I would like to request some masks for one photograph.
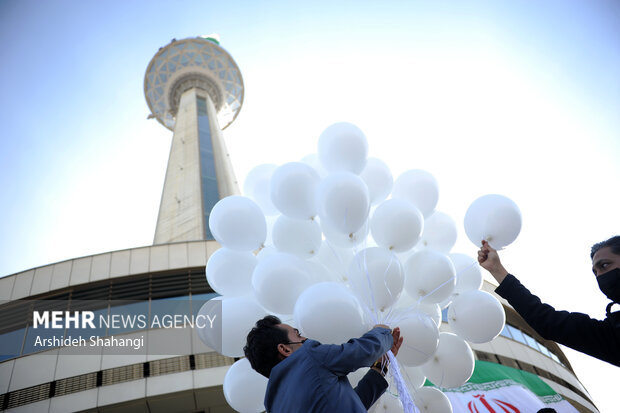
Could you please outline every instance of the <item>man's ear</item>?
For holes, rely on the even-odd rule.
[[[283,358],[285,358],[291,355],[292,351],[289,347],[281,343],[277,346],[278,351]]]

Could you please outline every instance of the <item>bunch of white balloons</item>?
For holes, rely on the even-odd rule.
[[[481,290],[482,276],[476,260],[468,255],[450,252],[457,240],[457,225],[450,216],[435,210],[439,196],[438,183],[429,172],[417,169],[408,170],[394,180],[388,166],[377,158],[368,158],[367,138],[357,126],[347,123],[337,123],[327,128],[318,139],[318,153],[280,166],[266,164],[255,167],[245,179],[244,196],[230,196],[219,201],[212,210],[209,221],[211,232],[222,247],[210,257],[206,269],[207,282],[219,294],[222,307],[222,338],[216,340],[209,329],[198,331],[202,340],[222,354],[241,358],[247,334],[257,320],[272,313],[298,328],[304,336],[326,343],[341,343],[363,334],[377,323],[399,326],[405,340],[397,359],[417,408],[424,412],[452,411],[447,397],[436,388],[422,387],[426,378],[440,388],[458,387],[469,379],[474,369],[474,355],[468,343],[487,343],[500,333],[505,323],[504,309],[495,297]],[[521,228],[521,215],[515,203],[500,195],[486,195],[473,202],[465,215],[465,232],[477,247],[485,239],[496,249],[513,242]],[[224,382],[224,392],[229,405],[241,412],[259,412],[264,410],[263,401],[267,380],[251,369],[246,359],[240,359],[229,371]],[[403,411],[398,399],[388,393],[376,405],[392,411]],[[441,309],[447,307],[450,332],[440,332]],[[208,312],[213,303],[207,302],[201,311]],[[353,386],[358,379],[354,372],[350,378]]]

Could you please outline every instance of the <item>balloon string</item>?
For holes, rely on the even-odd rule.
[[[363,249],[363,267],[364,265],[363,271],[366,277],[366,279],[369,291],[370,298],[371,308],[373,308],[375,312],[378,310],[376,305],[376,301],[374,296],[367,263],[367,249]],[[374,316],[375,324],[377,324],[378,318],[378,314],[377,312],[375,318]]]
[[[390,297],[390,302],[393,303],[389,306],[389,310],[387,314],[385,315],[384,320],[388,320],[390,319],[394,309],[394,305],[396,302],[398,297],[395,298],[393,294],[391,289],[388,287],[387,282],[386,276],[388,272],[388,271],[394,262],[395,261],[397,261],[399,265],[400,264],[397,258],[392,258],[386,269],[384,273],[383,279],[384,285]]]
[[[399,364],[391,350],[386,353],[390,364],[389,371],[397,388],[398,396],[401,401],[405,413],[420,413],[415,405],[412,397],[409,393],[408,389],[400,371]],[[363,261],[358,263],[363,266],[362,271],[366,278],[366,283],[368,287],[370,298],[370,302],[376,314],[364,303],[363,307],[366,314],[375,324],[379,323],[378,311],[367,264],[367,247],[363,251]],[[384,283],[391,298],[393,298],[392,292],[387,286],[385,279],[385,275],[392,264],[391,260],[384,273]],[[393,307],[392,303],[387,317],[388,319]]]
[[[415,405],[413,399],[409,393],[408,389],[400,371],[399,365],[396,359],[391,350],[387,354],[388,358],[390,362],[390,373],[393,379],[397,389],[399,397],[403,406],[404,413],[419,413],[419,411]]]

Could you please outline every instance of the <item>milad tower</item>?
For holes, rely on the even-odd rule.
[[[155,244],[194,240],[213,240],[208,225],[209,212],[218,200],[229,195],[238,194],[239,190],[221,132],[234,121],[242,106],[244,90],[240,70],[232,58],[213,37],[197,37],[172,42],[158,51],[149,64],[145,75],[144,88],[146,99],[152,114],[161,124],[174,132],[154,240]]]

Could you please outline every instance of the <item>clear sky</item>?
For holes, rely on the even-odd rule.
[[[216,32],[240,67],[245,83],[245,102],[238,119],[224,132],[235,170],[241,183],[250,168],[263,163],[282,164],[315,152],[319,133],[336,120],[356,123],[368,136],[370,155],[386,161],[395,177],[407,169],[425,168],[440,181],[439,209],[459,222],[459,240],[454,252],[477,253],[462,229],[463,214],[475,197],[496,192],[512,198],[523,211],[523,229],[518,239],[501,254],[506,267],[551,305],[603,318],[606,302],[590,270],[589,246],[620,232],[620,6],[617,1],[474,1],[470,2],[374,1],[316,1],[297,6],[285,1],[64,1],[0,0],[0,119],[2,126],[0,145],[0,276],[74,257],[151,244],[172,134],[154,120],[147,120],[148,111],[143,92],[144,71],[153,55],[171,40]],[[566,349],[575,370],[603,413],[614,412],[619,369]]]

